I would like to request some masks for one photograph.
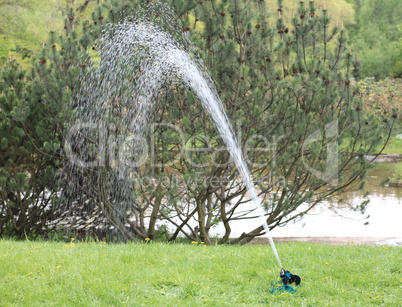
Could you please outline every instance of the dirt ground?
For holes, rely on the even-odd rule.
[[[334,245],[377,245],[402,246],[402,238],[386,237],[274,237],[273,240],[278,243],[283,242],[293,242],[297,241],[323,244]],[[258,237],[260,238],[254,238],[249,244],[269,244],[267,237]]]

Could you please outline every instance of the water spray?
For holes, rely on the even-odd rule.
[[[251,176],[234,132],[213,82],[211,78],[205,71],[202,62],[191,58],[189,52],[183,49],[177,40],[170,34],[174,29],[167,31],[144,17],[132,20],[127,20],[117,25],[110,24],[104,28],[102,36],[98,43],[98,50],[99,56],[102,60],[98,67],[94,67],[88,82],[83,81],[83,85],[77,101],[78,109],[82,110],[80,122],[94,122],[100,124],[108,121],[108,114],[106,106],[118,98],[119,104],[127,109],[119,124],[125,126],[136,135],[142,136],[148,123],[148,116],[160,89],[174,80],[178,79],[191,88],[200,100],[205,110],[209,113],[219,132],[251,196],[251,200],[256,204],[260,204]],[[118,169],[118,174],[111,174],[109,178],[110,183],[114,183],[117,175],[119,179],[118,192],[114,191],[116,212],[127,212],[127,204],[132,202],[123,200],[130,200],[132,183],[130,169]],[[283,268],[281,262],[266,221],[263,225],[271,247],[281,269],[280,274],[283,285],[272,291],[283,290],[291,292],[296,292],[289,284],[300,284],[300,277],[291,273]],[[129,160],[122,155],[126,160],[122,161],[121,165],[130,165]],[[138,66],[142,69],[132,69]],[[136,80],[135,85],[131,80]]]
[[[264,221],[263,226],[265,233],[267,236],[272,249],[280,268],[281,268],[280,273],[281,282],[275,283],[273,289],[271,289],[270,294],[274,293],[278,291],[286,291],[291,293],[295,293],[297,291],[289,284],[295,283],[296,287],[297,286],[301,283],[301,278],[297,275],[291,274],[290,271],[284,269],[282,265],[281,261],[274,242],[271,235],[270,236],[270,231],[268,225],[266,221]],[[282,281],[283,285],[279,286],[279,285]],[[263,215],[259,217],[264,217]]]

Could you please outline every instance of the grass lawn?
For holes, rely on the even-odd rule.
[[[390,154],[402,154],[402,139],[395,137],[391,137],[390,141],[389,142],[383,152],[383,153]]]
[[[268,306],[402,306],[402,248],[381,246],[334,246],[305,243],[282,243],[277,246],[285,268],[302,277],[302,283],[295,294],[285,293],[269,294],[273,282],[279,281],[279,269],[268,245],[230,246],[205,246],[201,244],[132,243],[124,244],[107,244],[103,242],[68,243],[37,241],[33,242],[21,242],[0,240],[0,306]]]

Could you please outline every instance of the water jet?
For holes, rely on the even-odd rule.
[[[138,175],[137,170],[143,166],[144,154],[147,149],[145,130],[149,123],[149,114],[155,106],[158,97],[166,86],[173,84],[190,88],[195,94],[212,119],[247,189],[252,202],[257,208],[261,205],[246,163],[232,127],[216,89],[201,60],[193,56],[191,48],[183,48],[182,43],[165,29],[148,18],[136,18],[131,20],[127,18],[122,23],[106,25],[96,47],[97,53],[92,59],[93,65],[82,78],[81,87],[74,99],[75,117],[72,133],[65,144],[71,163],[71,173],[90,178],[89,190],[101,194],[100,210],[109,217],[111,224],[130,238],[121,217],[128,214],[132,197],[133,181]],[[283,269],[281,261],[270,233],[269,227],[265,219],[263,227],[281,271],[280,275],[286,289],[291,282],[300,283],[300,278]],[[102,166],[108,164],[110,172],[95,169],[94,166]],[[112,114],[111,106],[118,105],[120,114]],[[97,139],[89,144],[81,145],[79,140],[88,141]],[[130,134],[125,138],[120,137],[122,133]],[[188,42],[189,38],[184,36],[183,40]],[[81,140],[75,139],[78,135]]]

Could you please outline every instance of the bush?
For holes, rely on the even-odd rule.
[[[47,224],[55,207],[53,201],[56,194],[55,185],[55,176],[59,167],[58,151],[60,142],[51,118],[50,107],[43,99],[43,93],[37,95],[38,89],[26,74],[14,60],[9,60],[0,71],[0,128],[1,141],[0,152],[0,235],[13,236],[18,237],[39,235],[46,232]]]

